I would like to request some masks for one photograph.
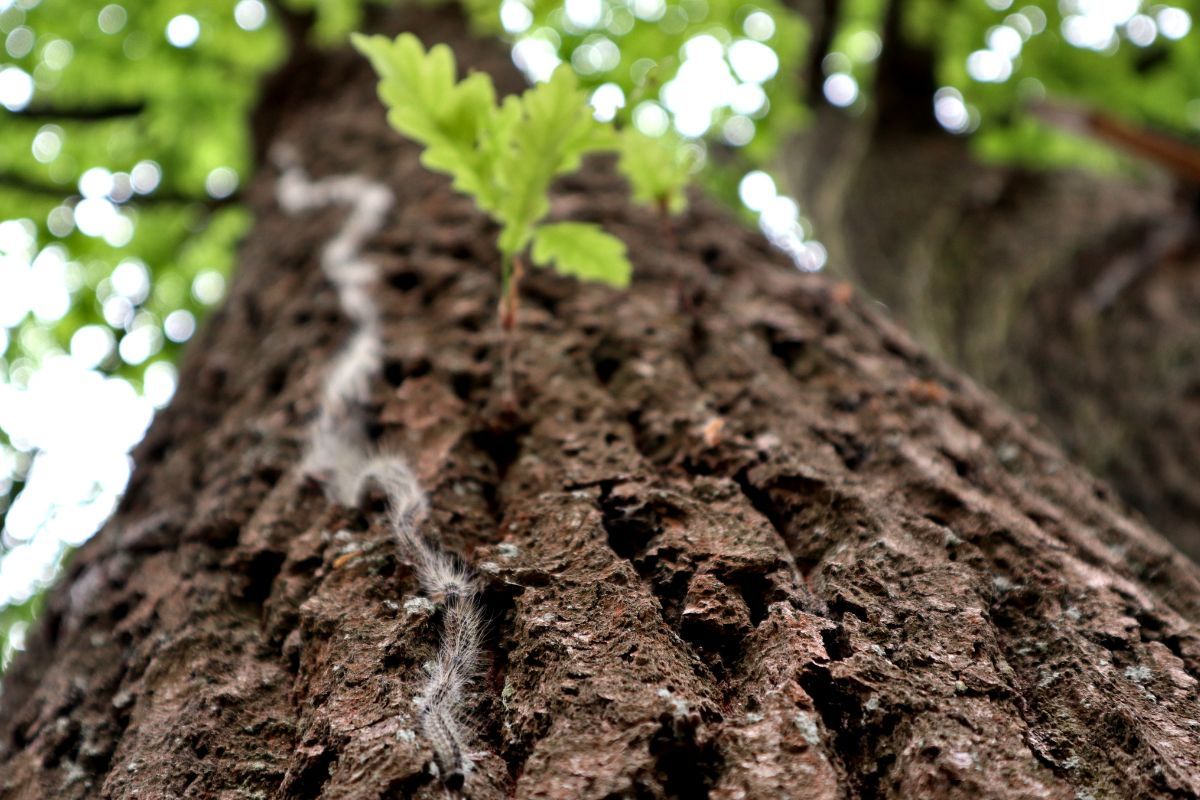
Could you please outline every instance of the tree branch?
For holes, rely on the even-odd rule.
[[[157,191],[150,194],[133,196],[128,202],[132,201],[137,205],[201,205],[211,210],[242,202],[241,192],[222,198],[187,195],[176,192],[164,191]],[[12,190],[62,200],[79,194],[77,190],[69,184],[55,185],[31,180],[23,176],[0,172],[0,190]]]
[[[822,63],[829,52],[840,21],[841,0],[810,0],[802,4],[813,9],[808,16],[812,34],[807,61],[807,73],[805,79],[806,102],[811,108],[822,101],[824,77]]]
[[[20,111],[9,112],[12,117],[30,120],[98,121],[136,116],[143,112],[146,106],[142,100],[128,103],[118,103],[86,107],[31,106]]]
[[[0,189],[14,190],[26,193],[61,198],[75,193],[69,185],[58,186],[31,181],[25,177],[8,173],[0,173]]]
[[[899,125],[908,130],[921,131],[942,131],[930,109],[937,86],[934,55],[928,48],[906,40],[903,31],[903,13],[906,5],[898,0],[892,0],[888,3],[882,31],[882,51],[877,64],[875,86],[875,101],[877,109],[877,126],[893,127]]]

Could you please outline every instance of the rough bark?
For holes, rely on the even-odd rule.
[[[946,134],[932,118],[933,70],[928,56],[906,44],[893,22],[886,40],[876,106],[858,119],[823,103],[818,80],[810,81],[817,122],[784,159],[789,180],[831,254],[830,267],[884,302],[926,347],[959,366],[1019,408],[1036,415],[1072,454],[1105,478],[1155,526],[1196,559],[1200,556],[1200,333],[1194,310],[1200,299],[1200,261],[1192,201],[1167,175],[1101,176],[1066,170],[1044,172],[980,163],[966,138]],[[836,15],[826,11],[811,17],[821,32]],[[797,0],[798,11],[815,14]],[[893,19],[903,4],[893,4]]]
[[[431,497],[431,533],[486,580],[489,662],[474,711],[481,757],[467,788],[471,798],[1191,797],[1200,794],[1200,571],[972,382],[934,361],[867,303],[821,277],[801,275],[723,213],[698,200],[665,244],[656,214],[629,206],[626,188],[601,161],[559,186],[553,214],[601,220],[628,242],[638,276],[625,293],[538,273],[528,279],[514,367],[519,411],[507,411],[499,386],[495,230],[385,126],[368,69],[342,51],[296,63],[271,95],[276,139],[293,143],[316,176],[360,172],[387,182],[399,198],[394,222],[368,246],[388,276],[382,304],[388,364],[375,390],[375,436],[409,456]],[[78,554],[0,697],[0,798],[314,798],[441,797],[413,706],[438,630],[386,525],[382,509],[333,505],[296,470],[326,367],[349,330],[315,257],[341,221],[335,212],[288,218],[276,207],[269,167],[249,191],[258,216],[228,300],[188,353],[176,402],[155,421],[118,516]],[[461,59],[515,82],[501,53],[468,39],[449,12],[409,12],[391,25],[452,42]]]

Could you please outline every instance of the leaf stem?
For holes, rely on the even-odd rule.
[[[666,195],[662,195],[657,198],[656,203],[663,232],[671,249],[678,249],[678,243],[673,223],[671,219],[670,202],[670,197]]]
[[[519,286],[524,270],[520,257],[504,254],[502,258],[501,273],[501,291],[499,315],[503,338],[502,367],[505,401],[511,407],[516,408],[515,377],[513,371],[513,359],[515,344],[515,333],[518,322],[519,300]]]

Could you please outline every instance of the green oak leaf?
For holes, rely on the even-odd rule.
[[[625,243],[593,224],[576,222],[561,222],[539,226],[533,234],[532,260],[539,266],[552,266],[560,273],[603,283],[620,288],[628,287],[633,269],[627,257]]]

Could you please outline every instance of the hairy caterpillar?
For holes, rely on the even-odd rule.
[[[380,230],[395,199],[388,187],[355,174],[311,180],[292,149],[282,147],[272,154],[281,171],[276,194],[280,207],[290,215],[331,206],[349,206],[350,212],[337,233],[321,248],[320,267],[336,290],[341,308],[356,326],[350,340],[325,376],[319,413],[310,430],[303,471],[320,481],[329,497],[346,506],[358,505],[367,489],[377,489],[387,497],[390,525],[403,556],[411,561],[423,592],[442,610],[439,648],[418,701],[421,730],[433,750],[438,774],[448,790],[463,788],[473,765],[470,730],[465,718],[469,687],[478,670],[483,641],[483,616],[477,585],[471,573],[458,559],[434,546],[419,530],[428,510],[428,500],[406,460],[400,454],[377,452],[367,436],[365,409],[371,381],[381,372],[382,328],[374,294],[379,268],[361,255],[366,240]]]

